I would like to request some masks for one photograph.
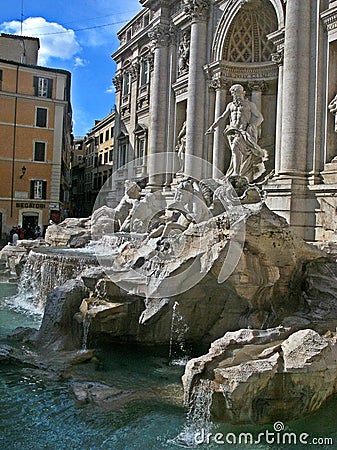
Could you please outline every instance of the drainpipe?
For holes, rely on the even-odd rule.
[[[17,117],[17,103],[18,97],[17,99],[18,89],[19,64],[18,66],[17,64],[16,73],[16,81],[15,96],[14,107],[13,134],[12,155],[12,163],[11,184],[11,191],[10,212],[10,217],[13,217],[13,212],[14,190],[14,175],[15,163],[16,141]]]

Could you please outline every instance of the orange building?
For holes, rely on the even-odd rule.
[[[0,211],[0,229],[3,237],[8,234],[12,226],[20,225],[27,230],[39,226],[41,230],[52,220],[57,222],[66,215],[70,207],[69,200],[70,174],[69,170],[72,141],[72,113],[70,99],[70,89],[71,75],[68,71],[43,67],[36,65],[39,42],[37,38],[1,34],[0,39]]]

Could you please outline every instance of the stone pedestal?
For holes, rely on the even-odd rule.
[[[322,173],[323,180],[325,184],[337,184],[337,160],[329,163],[326,163],[324,167],[324,171]]]
[[[285,218],[290,225],[292,230],[300,237],[308,241],[315,241],[315,210],[320,207],[313,192],[311,192],[305,182],[301,177],[296,179],[269,181],[264,188],[266,195],[266,205],[276,213]]]

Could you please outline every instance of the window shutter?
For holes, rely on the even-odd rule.
[[[30,182],[30,199],[34,199],[34,188],[35,182],[36,181],[32,180]]]
[[[34,76],[33,79],[34,95],[37,96],[38,96],[38,79],[40,79],[36,76]]]
[[[52,98],[53,81],[52,79],[48,79],[47,97],[48,98]]]
[[[42,181],[42,199],[44,199],[44,201],[47,197],[47,181]]]

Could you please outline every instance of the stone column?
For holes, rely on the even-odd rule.
[[[255,82],[250,82],[248,85],[251,90],[251,100],[257,107],[259,111],[262,111],[262,93],[267,87],[265,82],[263,81],[259,81]]]
[[[275,176],[279,175],[281,160],[281,150],[282,128],[282,108],[283,86],[283,62],[284,50],[283,48],[272,55],[272,60],[278,64],[279,70],[278,82],[277,101],[276,129],[275,142]]]
[[[223,175],[225,168],[225,143],[223,131],[223,127],[221,125],[215,129],[213,143],[213,172],[212,174],[213,178],[219,178],[219,170]],[[211,79],[211,86],[215,91],[215,112],[214,117],[215,121],[224,111],[226,106],[227,95],[226,91],[227,91],[228,86],[225,80],[221,76]]]
[[[135,130],[137,119],[136,114],[137,106],[138,86],[139,82],[140,66],[138,58],[135,58],[132,62],[130,70],[131,82],[131,99],[130,124],[130,130]],[[130,143],[134,151],[133,155],[135,154],[136,142],[136,136],[133,132],[129,137]],[[127,160],[130,161],[130,159]]]
[[[283,84],[282,129],[282,137],[280,169],[279,175],[287,178],[295,176],[302,177],[306,174],[307,163],[306,158],[308,139],[309,99],[310,47],[311,35],[310,29],[311,19],[311,6],[312,2],[300,0],[287,0],[287,13],[285,31],[285,42]]]
[[[187,112],[186,123],[186,143],[185,166],[184,171],[187,176],[191,176],[197,179],[202,178],[203,172],[202,166],[194,161],[190,156],[195,156],[203,158],[204,136],[205,131],[204,122],[205,99],[206,93],[206,82],[204,68],[203,68],[207,61],[207,17],[209,6],[209,0],[184,0],[186,14],[191,18],[190,52],[188,86]]]
[[[149,32],[149,35],[152,40],[154,59],[153,71],[151,79],[150,104],[150,124],[151,124],[149,144],[148,164],[149,180],[149,189],[154,190],[159,189],[163,186],[165,178],[165,158],[158,158],[155,155],[166,151],[166,129],[168,109],[168,97],[167,93],[168,79],[168,59],[169,53],[170,33],[168,25],[160,23]]]

